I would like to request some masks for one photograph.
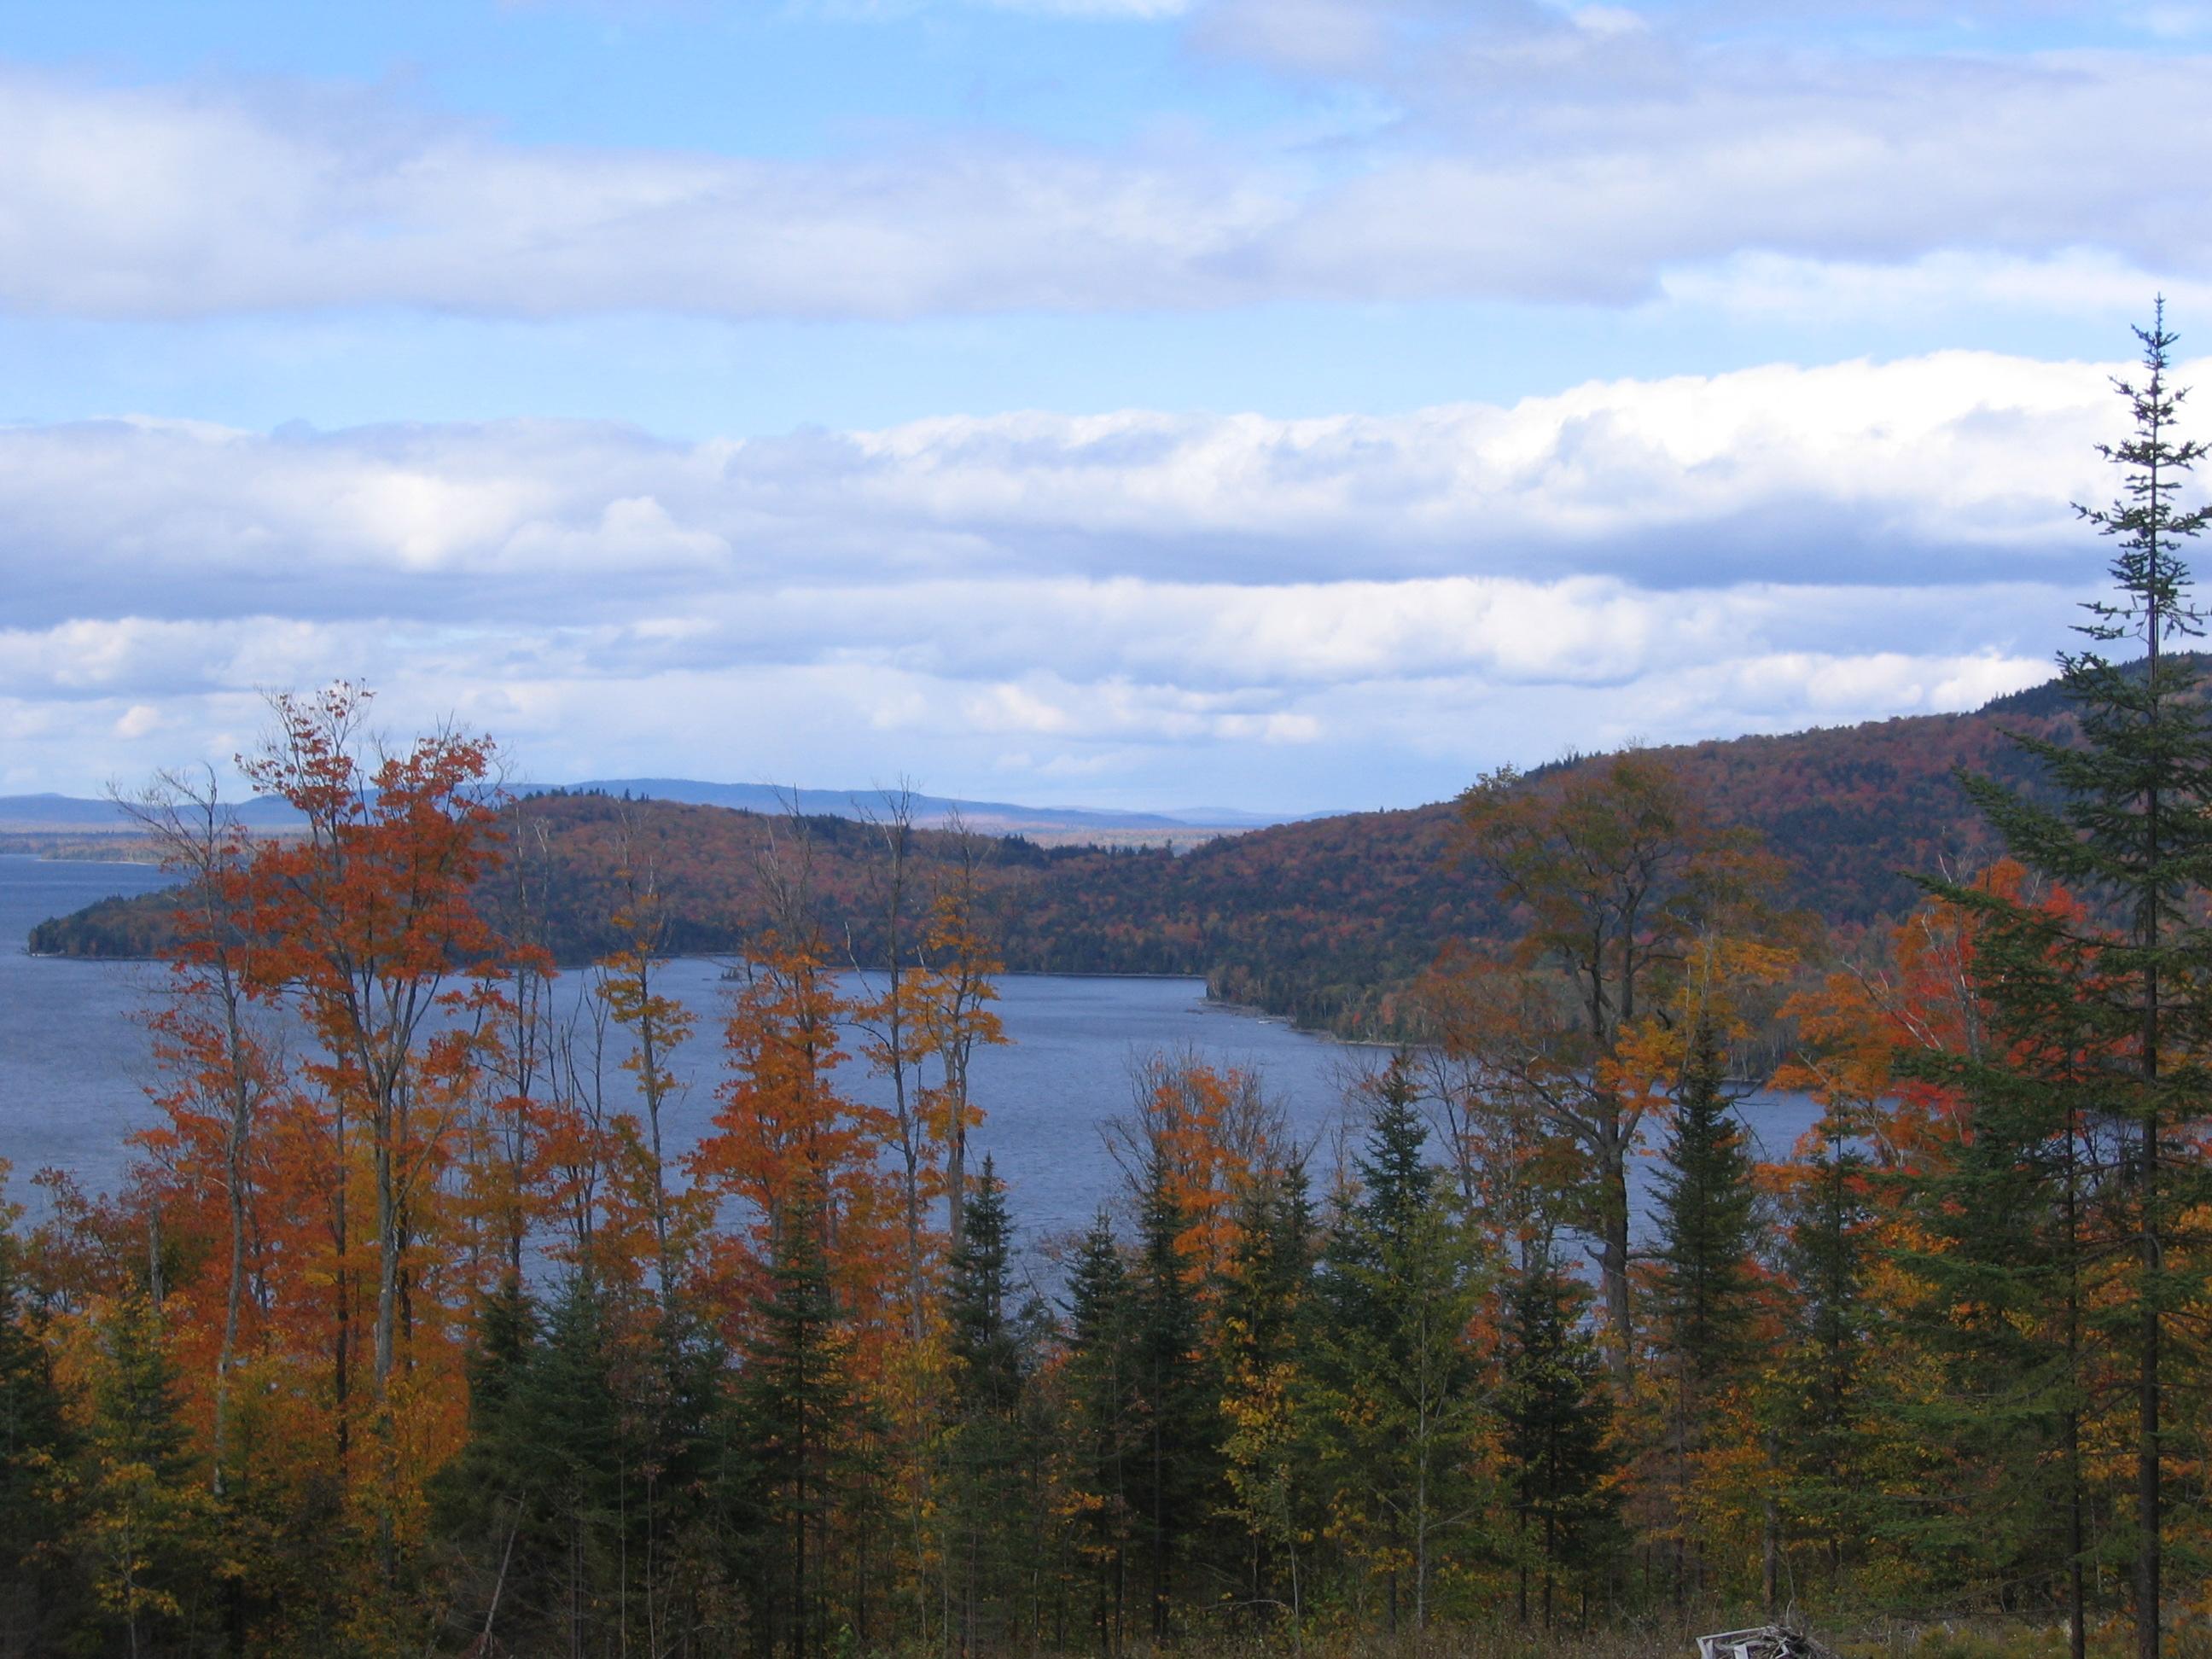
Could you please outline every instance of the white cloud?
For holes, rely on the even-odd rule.
[[[1620,578],[1654,590],[1768,580],[1835,585],[2078,579],[2087,570],[2066,503],[2110,488],[2090,448],[2119,416],[2100,366],[1948,352],[1919,359],[1588,385],[1508,406],[1461,404],[1396,416],[1284,419],[1151,413],[939,417],[874,431],[673,444],[603,424],[522,422],[267,435],[136,420],[0,429],[0,552],[11,566],[11,616],[22,626],[105,614],[121,593],[147,616],[558,619],[611,615],[678,634],[703,597],[1012,577],[1225,582],[1243,586],[1466,574],[1553,582],[1577,576]]]
[[[1823,57],[1684,40],[1620,9],[1477,8],[1474,27],[1432,1],[1255,0],[1212,8],[1194,27],[1246,50],[1345,66],[1389,100],[1397,118],[1322,149],[1202,131],[1109,151],[929,134],[844,158],[803,160],[516,143],[483,127],[359,97],[95,87],[15,73],[0,80],[0,304],[33,313],[161,318],[392,306],[529,318],[649,310],[724,317],[907,318],[922,314],[1207,308],[1279,301],[1468,297],[1626,304],[1689,286],[1722,294],[1751,259],[1945,275],[1944,259],[2091,260],[2181,283],[2212,281],[2204,179],[2212,140],[2203,58],[2113,52],[1988,58]],[[1165,9],[1170,0],[1097,0],[1122,10]]]
[[[454,714],[501,735],[537,779],[660,772],[842,784],[911,771],[937,788],[1000,794],[1079,777],[1109,804],[1223,797],[1291,807],[1440,795],[1486,765],[1637,736],[1656,740],[1966,706],[2038,678],[2104,560],[2064,504],[2109,487],[2088,446],[2120,417],[2101,367],[1949,353],[1920,359],[1588,386],[1521,403],[1299,421],[1126,413],[936,419],[878,431],[672,444],[604,425],[537,422],[266,435],[150,421],[0,428],[0,556],[12,604],[0,641],[0,720],[12,782],[81,788],[167,762],[228,756],[261,689],[356,675],[387,689],[380,715],[398,730]]]

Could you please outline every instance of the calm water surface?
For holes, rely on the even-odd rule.
[[[1082,1226],[1115,1188],[1117,1172],[1102,1142],[1101,1128],[1130,1104],[1132,1073],[1150,1054],[1188,1049],[1209,1062],[1256,1070],[1300,1139],[1317,1146],[1316,1171],[1331,1168],[1346,1133],[1346,1085],[1381,1062],[1381,1051],[1301,1034],[1279,1023],[1208,1006],[1198,980],[1024,976],[1003,981],[999,1009],[1011,1045],[979,1051],[971,1071],[974,1098],[988,1115],[975,1144],[994,1157],[1023,1234],[1032,1239]],[[162,884],[159,872],[141,866],[0,857],[0,1154],[15,1165],[14,1197],[29,1200],[25,1177],[45,1165],[66,1169],[94,1190],[114,1186],[130,1161],[124,1138],[152,1115],[144,1090],[151,1074],[142,1014],[158,1000],[163,972],[153,965],[30,957],[21,943],[33,924],[111,895],[141,892]],[[668,988],[700,1013],[699,1033],[678,1059],[689,1086],[667,1121],[674,1151],[690,1146],[711,1118],[718,1076],[717,1022],[726,994],[717,963],[693,960],[670,963]],[[1769,1155],[1780,1156],[1813,1117],[1806,1101],[1769,1095],[1745,1103],[1745,1118]],[[888,1084],[851,1062],[842,1079],[853,1095],[888,1103]],[[564,1006],[574,1009],[586,976],[570,972],[560,981]],[[1638,1185],[1648,1190],[1651,1160],[1643,1161]]]

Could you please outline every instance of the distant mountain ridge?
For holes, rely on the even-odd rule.
[[[1213,831],[1231,833],[1332,814],[1275,815],[1231,808],[1205,808],[1154,812],[1074,806],[1038,806],[913,793],[909,799],[916,824],[942,828],[956,819],[986,834],[1096,831],[1101,833]],[[595,794],[776,814],[794,808],[805,815],[865,820],[883,817],[890,805],[886,790],[836,790],[669,778],[638,777],[590,780],[568,784],[521,784],[514,789],[519,796]],[[131,828],[128,815],[109,800],[40,793],[0,797],[0,832],[64,830],[110,834]],[[252,827],[276,829],[298,821],[298,815],[279,800],[258,797],[238,805],[239,817]]]
[[[43,793],[26,795],[0,796],[0,832],[62,830],[91,833],[125,832],[133,827],[128,814],[111,800]],[[298,813],[283,802],[270,798],[257,798],[235,804],[233,808],[240,821],[255,829],[275,829],[300,821]]]
[[[1351,1035],[1405,1030],[1405,991],[1449,944],[1498,938],[1511,926],[1505,906],[1451,855],[1457,807],[1449,800],[1410,810],[1343,814],[1215,836],[1184,852],[1046,844],[1017,834],[995,842],[981,872],[993,931],[1013,971],[1183,974],[1205,977],[1214,994]],[[1969,714],[1926,715],[1650,750],[1676,765],[1717,818],[1755,828],[1790,866],[1793,902],[1844,930],[1881,926],[1919,902],[1919,875],[1973,869],[1999,848],[1953,774],[1961,769],[2031,794],[2045,789],[2039,763],[2010,738],[2019,732],[2065,744],[2076,728],[2063,698],[2044,686]],[[584,963],[613,948],[619,870],[647,860],[670,902],[670,949],[702,955],[738,951],[766,921],[759,861],[777,827],[753,811],[573,793],[534,796],[516,809],[545,833],[531,836],[547,945],[562,963]],[[816,890],[832,936],[861,963],[880,961],[884,947],[869,896],[881,840],[846,817],[805,817]],[[145,955],[167,929],[163,900],[112,901],[40,926],[31,936],[35,951],[90,956]],[[916,848],[927,883],[951,844],[939,831],[924,829]],[[1592,755],[1553,763],[1530,787],[1608,758]]]
[[[1139,811],[1068,805],[1034,806],[1006,802],[946,797],[913,792],[908,799],[915,823],[940,828],[956,817],[971,828],[987,830],[1048,829],[1083,830],[1243,830],[1299,820],[1292,817],[1221,808],[1188,809],[1173,811]],[[805,815],[862,819],[883,817],[895,789],[831,790],[650,777],[594,780],[568,785],[521,786],[520,794],[594,793],[771,813],[794,809]]]

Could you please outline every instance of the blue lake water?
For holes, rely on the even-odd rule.
[[[1317,1188],[1357,1126],[1346,1103],[1348,1084],[1382,1062],[1382,1051],[1299,1033],[1282,1023],[1208,1005],[1198,980],[1014,975],[1001,982],[999,1008],[1010,1045],[978,1051],[972,1069],[972,1095],[987,1115],[974,1146],[994,1157],[1021,1231],[1031,1240],[1081,1227],[1117,1191],[1119,1175],[1101,1137],[1103,1126],[1129,1108],[1134,1068],[1159,1052],[1189,1050],[1207,1062],[1256,1071],[1297,1135],[1314,1147]],[[142,892],[161,884],[160,873],[140,866],[0,857],[0,1155],[13,1164],[12,1197],[30,1200],[26,1177],[41,1166],[64,1168],[94,1190],[113,1187],[129,1164],[125,1135],[149,1121],[151,1071],[143,1015],[158,1000],[163,971],[155,965],[30,957],[21,943],[33,924],[112,894]],[[666,1120],[672,1151],[687,1148],[708,1124],[720,1075],[719,1015],[726,994],[718,963],[692,959],[669,964],[667,987],[700,1013],[699,1032],[678,1059],[688,1088]],[[1769,1156],[1781,1156],[1813,1118],[1808,1102],[1771,1094],[1744,1103],[1745,1119]],[[889,1085],[854,1061],[842,1079],[853,1095],[888,1103]],[[560,981],[568,1006],[582,994],[585,976],[571,972]],[[1649,1159],[1637,1184],[1649,1189]]]

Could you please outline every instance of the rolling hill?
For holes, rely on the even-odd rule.
[[[956,822],[992,835],[1019,834],[1182,845],[1293,819],[1231,808],[1194,808],[1167,811],[1131,811],[1081,806],[1042,806],[915,793],[909,799],[915,823],[940,828]],[[819,789],[672,778],[635,777],[592,780],[568,784],[520,786],[520,794],[593,794],[780,814],[792,807],[806,815],[868,821],[884,815],[885,793],[877,789]],[[132,828],[127,813],[109,799],[46,793],[0,797],[0,834],[115,834]],[[238,808],[241,820],[258,829],[277,830],[298,821],[297,814],[281,801],[258,797]]]
[[[1006,964],[1015,971],[1203,974],[1216,994],[1345,1031],[1387,1028],[1395,996],[1449,940],[1494,931],[1503,921],[1488,894],[1448,857],[1454,805],[1443,803],[1405,811],[1347,814],[1258,828],[1176,854],[1163,849],[1042,845],[1017,835],[989,842],[983,877]],[[1917,896],[1911,872],[1976,863],[1991,854],[1990,840],[1951,774],[1960,766],[2033,790],[2037,771],[2006,738],[2009,730],[2064,738],[2072,721],[2046,687],[2005,698],[1972,714],[1923,716],[1657,750],[1686,772],[1721,818],[1757,828],[1794,868],[1796,902],[1847,928],[1903,911]],[[763,921],[757,867],[773,828],[788,850],[794,826],[754,811],[725,806],[572,793],[527,797],[514,810],[538,827],[550,945],[563,962],[585,962],[612,943],[607,923],[623,840],[655,870],[672,906],[672,948],[686,953],[733,951]],[[848,817],[817,814],[799,819],[813,859],[816,891],[827,919],[863,962],[882,949],[866,896],[878,846],[872,829]],[[34,930],[33,950],[82,955],[143,954],[163,930],[160,903],[141,900],[99,906]],[[943,858],[951,844],[942,831],[922,832],[923,859]]]

